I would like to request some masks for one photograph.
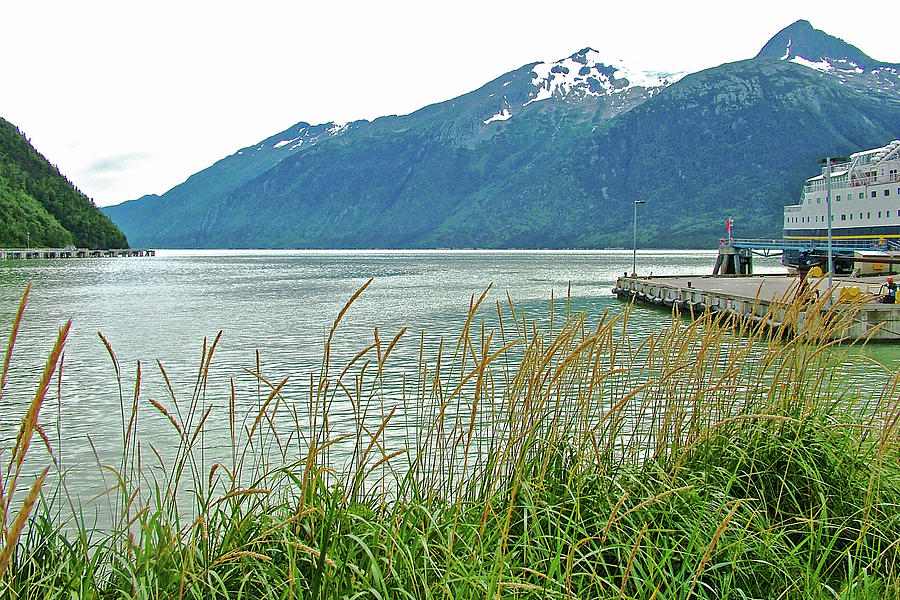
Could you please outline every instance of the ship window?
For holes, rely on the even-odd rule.
[[[878,218],[881,218],[882,216],[882,211],[879,211],[878,214]]]
[[[872,191],[871,193],[871,197],[873,198],[877,197],[877,191]]]
[[[865,193],[861,192],[859,194],[859,199],[863,199],[864,198],[864,194]]]
[[[885,188],[883,196],[889,196],[890,194],[890,190]]]
[[[871,218],[871,214],[872,213],[868,212],[866,214],[866,219],[870,219]]]
[[[843,221],[846,220],[846,214],[842,214],[841,216],[841,220]]]
[[[852,212],[849,216],[849,220],[853,220],[853,217]]]
[[[817,198],[817,204],[821,204],[822,198]]]
[[[863,213],[859,213],[859,219],[863,219]]]
[[[841,201],[841,196],[840,194],[836,196],[836,201],[839,202]]]

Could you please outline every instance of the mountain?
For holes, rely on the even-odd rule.
[[[814,28],[808,21],[800,20],[782,30],[763,47],[756,58],[767,58],[788,61],[813,69],[865,93],[894,95],[900,92],[900,65],[877,61],[869,57],[856,47]]]
[[[27,246],[64,247],[71,244],[77,247],[98,249],[127,248],[128,243],[125,236],[108,217],[104,214],[35,149],[17,127],[0,117],[0,247],[23,247]]]
[[[779,32],[756,57],[693,74],[642,72],[606,63],[589,47],[555,63],[532,63],[502,76],[465,95],[407,114],[345,124],[298,125],[219,161],[163,195],[146,197],[104,209],[136,244],[159,247],[293,247],[302,248],[497,247],[532,248],[630,246],[633,200],[642,199],[639,241],[643,247],[711,247],[719,236],[726,217],[733,217],[739,237],[780,236],[782,207],[795,199],[805,178],[817,171],[815,159],[885,144],[900,133],[900,84],[897,66],[876,62],[857,49],[800,21]]]

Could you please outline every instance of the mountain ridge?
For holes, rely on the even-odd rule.
[[[775,35],[755,57],[690,74],[631,73],[626,67],[607,64],[589,47],[553,63],[530,63],[457,98],[427,106],[409,114],[343,124],[322,124],[309,144],[300,137],[304,122],[235,153],[157,198],[146,197],[103,210],[144,245],[182,247],[597,247],[630,245],[631,198],[646,197],[656,204],[643,207],[641,245],[708,247],[738,196],[752,199],[745,210],[746,234],[773,236],[780,231],[780,208],[796,196],[815,156],[824,152],[846,153],[894,139],[900,127],[900,86],[894,66],[869,59],[856,48],[798,21]],[[759,157],[749,171],[744,167],[749,157]],[[822,58],[822,49],[844,56]],[[866,68],[848,62],[854,58],[866,61]]]

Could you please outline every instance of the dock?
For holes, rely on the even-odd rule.
[[[96,249],[76,248],[72,246],[62,248],[0,248],[0,260],[50,259],[93,258],[118,258],[141,257],[155,257],[155,250],[149,249],[108,249],[102,250]]]
[[[701,314],[708,311],[752,320],[775,328],[790,327],[802,334],[804,322],[810,317],[809,311],[831,310],[835,304],[842,305],[853,313],[848,326],[838,333],[841,339],[855,339],[868,335],[871,341],[900,342],[900,304],[885,304],[880,301],[886,290],[884,277],[839,277],[833,279],[833,287],[828,289],[828,278],[808,278],[804,284],[798,275],[688,275],[659,277],[619,277],[612,292],[621,300],[679,310],[681,314]],[[807,297],[823,300],[810,303]]]

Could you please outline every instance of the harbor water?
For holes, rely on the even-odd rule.
[[[251,371],[258,369],[269,382],[288,380],[281,392],[286,402],[306,405],[311,378],[321,370],[324,346],[336,317],[353,294],[370,279],[374,279],[343,317],[332,344],[332,361],[340,366],[374,341],[375,329],[385,346],[403,328],[407,328],[389,362],[394,382],[413,380],[417,372],[420,343],[435,353],[442,338],[454,345],[472,300],[488,290],[479,318],[496,328],[498,302],[504,311],[510,306],[548,328],[552,302],[558,320],[567,310],[588,312],[588,323],[597,323],[606,310],[616,315],[627,307],[610,293],[617,277],[631,271],[632,251],[602,251],[158,251],[155,258],[8,261],[0,263],[0,331],[6,340],[21,296],[29,283],[33,286],[12,358],[10,374],[0,409],[3,448],[11,444],[60,327],[72,320],[60,378],[55,380],[39,419],[59,461],[69,470],[70,491],[87,498],[111,484],[100,479],[98,464],[118,462],[123,442],[122,404],[131,405],[139,362],[141,366],[141,438],[164,448],[171,438],[172,426],[148,403],[152,399],[173,410],[174,403],[163,375],[163,368],[182,410],[186,408],[196,381],[203,347],[222,333],[211,366],[204,405],[227,409],[233,384],[239,415],[252,414],[267,394]],[[639,275],[710,274],[716,251],[640,251],[636,260]],[[629,334],[639,339],[670,324],[671,316],[661,309],[635,307],[629,321]],[[204,431],[210,452],[227,445],[228,420],[214,411]],[[847,369],[846,385],[874,392],[884,384],[859,365]],[[900,348],[884,346],[872,349],[872,360],[896,366]],[[756,273],[785,273],[776,259],[756,259]],[[351,407],[336,399],[331,418],[351,417]],[[121,388],[112,359],[98,333],[109,342],[121,370]],[[397,387],[383,392],[386,406],[403,395]]]

